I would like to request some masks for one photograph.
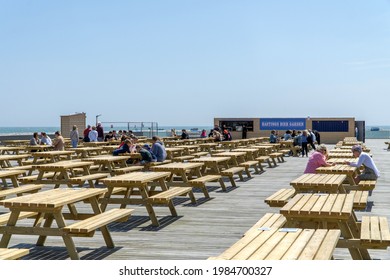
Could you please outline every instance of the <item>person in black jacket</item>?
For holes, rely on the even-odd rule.
[[[189,139],[189,136],[186,130],[184,129],[182,129],[181,139],[184,140],[185,139]]]

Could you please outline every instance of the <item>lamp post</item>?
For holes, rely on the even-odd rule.
[[[98,124],[98,118],[103,114],[100,114],[96,115],[96,127]]]

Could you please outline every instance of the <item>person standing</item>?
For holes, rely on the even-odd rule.
[[[247,139],[247,134],[248,130],[246,125],[243,125],[242,130],[242,139]]]
[[[103,142],[104,138],[104,131],[101,123],[99,121],[96,128],[98,134],[97,139],[97,141],[102,142]]]
[[[79,134],[78,129],[76,125],[73,125],[73,127],[70,133],[70,136],[71,144],[73,148],[77,148],[79,138]]]
[[[301,141],[302,152],[302,156],[303,158],[305,154],[307,158],[308,156],[308,131],[306,130],[304,130],[301,137],[302,143]]]
[[[89,136],[89,132],[92,130],[91,125],[86,126],[88,127],[83,131],[83,137],[84,135],[83,141],[86,142],[90,142]]]
[[[91,143],[92,142],[97,142],[98,140],[98,133],[95,126],[92,126],[92,128],[88,135],[88,137]]]
[[[274,130],[272,130],[269,138],[269,142],[272,143],[277,143],[278,141],[277,134],[276,136],[276,131]]]

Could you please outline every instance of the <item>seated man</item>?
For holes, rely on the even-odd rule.
[[[150,152],[145,149],[141,146],[140,145],[136,145],[136,150],[141,156],[141,158],[140,162],[136,163],[139,165],[144,165],[149,163],[153,161],[153,158]]]
[[[44,132],[41,132],[41,144],[50,146],[52,145],[52,141],[50,137]]]
[[[132,146],[132,143],[130,139],[126,139],[123,141],[123,145],[122,145],[118,148],[113,151],[113,155],[116,156],[120,154],[128,153],[132,152],[130,151],[130,147]]]
[[[59,131],[56,131],[55,133],[55,137],[52,142],[52,147],[53,145],[54,150],[61,151],[65,150],[65,142],[63,137]]]
[[[166,159],[167,155],[165,148],[159,137],[155,136],[153,136],[152,139],[152,147],[151,149],[153,153],[156,157],[157,158],[157,162],[162,162]]]
[[[362,174],[361,174],[354,178],[356,184],[357,184],[362,180],[377,180],[377,179],[380,175],[380,173],[373,160],[370,156],[370,155],[362,151],[362,147],[359,145],[354,145],[351,149],[355,158],[358,158],[358,163],[346,161],[345,163],[351,166],[358,167],[364,166],[364,170],[363,170]]]

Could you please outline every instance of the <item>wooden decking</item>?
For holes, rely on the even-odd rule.
[[[261,174],[253,174],[252,178],[245,177],[243,182],[236,180],[237,188],[233,188],[227,183],[227,192],[222,191],[218,182],[209,183],[211,199],[200,198],[197,205],[193,205],[188,198],[175,199],[176,208],[179,212],[179,217],[169,217],[169,208],[163,207],[159,208],[157,212],[161,226],[157,228],[152,227],[145,209],[141,206],[131,205],[135,210],[128,222],[111,224],[109,227],[116,246],[114,249],[108,249],[95,239],[103,238],[100,231],[96,232],[94,238],[77,238],[77,248],[81,259],[130,260],[205,260],[211,256],[215,256],[220,254],[233,244],[266,213],[278,213],[279,208],[271,208],[263,200],[281,188],[289,188],[289,182],[302,174],[307,162],[307,158],[297,157],[288,157],[285,162],[274,168],[264,167],[265,172]],[[366,143],[381,173],[375,189],[368,201],[375,201],[369,213],[371,215],[386,216],[390,221],[390,164],[390,155],[383,143],[383,139],[368,139]],[[53,237],[48,238],[44,247],[35,247],[36,237],[20,236],[14,235],[11,240],[10,248],[25,248],[30,249],[30,254],[21,259],[69,259],[66,249],[62,245],[62,239]],[[390,260],[390,249],[386,250],[373,250],[369,252],[373,258]],[[334,259],[351,259],[350,255],[346,249],[336,249]],[[358,220],[368,212],[357,212]],[[44,187],[48,189],[53,187]]]

